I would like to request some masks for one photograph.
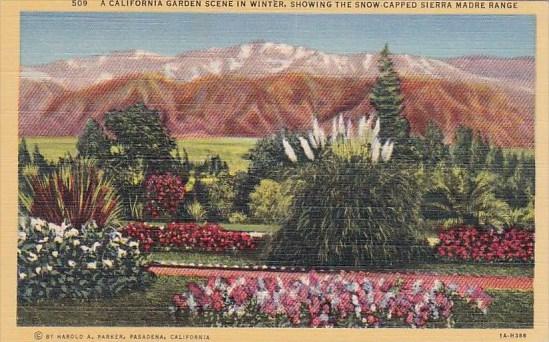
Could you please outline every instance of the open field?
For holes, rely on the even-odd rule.
[[[243,158],[248,151],[255,143],[256,139],[252,138],[214,137],[210,138],[183,138],[177,139],[177,144],[181,152],[184,148],[189,155],[189,159],[194,162],[200,162],[210,155],[219,154],[222,159],[227,162],[230,168],[231,172],[242,171],[246,170],[249,162]],[[69,153],[74,156],[77,152],[76,147],[77,137],[25,137],[29,150],[33,151],[36,143],[44,156],[51,161],[55,161]]]

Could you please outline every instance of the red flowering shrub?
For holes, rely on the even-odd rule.
[[[179,176],[174,175],[170,173],[158,174],[148,176],[145,182],[145,188],[146,192],[145,199],[145,212],[153,218],[157,218],[163,215],[175,215],[180,204],[183,201],[185,193],[185,185]]]
[[[143,223],[131,223],[123,229],[124,235],[138,239],[141,247],[144,252],[150,251],[152,247],[171,247],[220,252],[234,250],[245,250],[254,249],[257,243],[256,239],[251,237],[249,233],[243,232],[228,231],[216,224],[205,224],[201,226],[195,223],[171,223],[163,228],[156,227]]]
[[[497,262],[506,261],[520,261],[525,262],[534,260],[534,233],[516,228],[508,228],[500,232],[493,229],[484,230],[474,227],[463,226],[440,232],[439,237],[440,241],[436,248],[437,253],[440,257],[458,260],[483,261]]]
[[[403,326],[416,327],[424,327],[430,323],[440,322],[451,326],[455,300],[463,300],[485,314],[493,299],[480,288],[461,288],[454,284],[447,285],[437,280],[431,283],[418,279],[414,281],[386,280],[373,281],[362,274],[353,276],[343,273],[322,276],[312,272],[299,278],[277,277],[247,277],[243,276],[231,278],[210,277],[206,283],[189,283],[185,292],[172,296],[172,309],[176,316],[193,325],[214,326],[242,326],[305,327],[377,327],[384,326],[391,321]]]

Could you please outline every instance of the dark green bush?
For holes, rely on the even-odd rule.
[[[387,265],[415,260],[427,253],[426,245],[420,238],[420,190],[413,174],[403,170],[394,162],[374,164],[364,158],[354,157],[349,159],[333,156],[316,163],[304,166],[297,177],[293,203],[288,218],[273,240],[268,253],[270,263],[275,264],[314,266],[336,266]]]

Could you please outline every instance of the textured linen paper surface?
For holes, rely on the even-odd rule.
[[[548,341],[548,176],[548,3],[543,1],[316,1],[286,0],[109,0],[5,1],[1,1],[1,185],[2,341],[296,341],[300,340],[339,341]]]

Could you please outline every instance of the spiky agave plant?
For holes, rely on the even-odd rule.
[[[25,178],[31,191],[27,194],[20,194],[21,202],[30,216],[37,217],[56,224],[68,222],[79,229],[87,222],[93,220],[100,227],[105,227],[118,221],[121,213],[121,208],[119,198],[110,180],[105,176],[104,172],[97,168],[91,160],[76,160],[71,163],[65,163],[60,165],[49,175],[44,176],[31,174]]]
[[[312,266],[337,266],[384,265],[411,261],[425,254],[427,249],[420,236],[420,202],[418,185],[413,174],[387,163],[374,164],[370,159],[359,156],[346,158],[335,155],[330,158],[325,158],[315,163],[304,165],[296,177],[294,198],[289,215],[272,241],[268,259],[273,264]]]

